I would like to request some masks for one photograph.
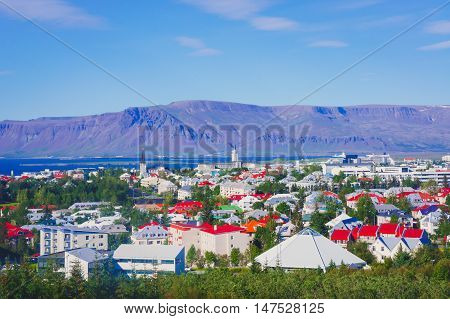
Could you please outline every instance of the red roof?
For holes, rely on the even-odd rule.
[[[386,198],[384,198],[384,197],[374,193],[360,193],[346,200],[349,201],[357,201],[362,197],[366,195],[367,195],[372,198],[376,198],[379,204],[380,203],[386,203]]]
[[[208,223],[204,223],[200,225],[199,225],[192,223],[188,224],[184,223],[185,224],[182,223],[178,224],[170,224],[170,227],[173,228],[184,231],[187,231],[193,228],[204,230],[205,229],[213,228],[213,226],[212,225]]]
[[[260,193],[258,194],[254,194],[250,195],[260,200],[265,200],[271,197],[273,195],[270,193]]]
[[[210,186],[216,185],[206,180],[204,181],[203,181],[199,183],[198,184],[199,187]]]
[[[249,196],[244,194],[243,194],[241,195],[232,195],[227,198],[231,201],[239,201],[245,197]]]
[[[351,230],[343,229],[335,229],[331,235],[330,239],[333,241],[346,241],[350,240],[350,237],[352,232]]]
[[[235,232],[241,232],[245,231],[245,228],[244,228],[237,226],[226,224],[225,225],[219,226],[215,226],[211,228],[206,228],[201,230],[204,232],[205,232],[216,235],[221,234]]]
[[[271,220],[275,220],[275,221],[280,219],[280,215],[276,214],[271,214],[273,215],[267,215],[263,217],[258,221],[261,223],[266,224]]]
[[[364,225],[359,229],[358,236],[359,237],[377,237],[378,230],[378,226],[372,225]]]
[[[425,231],[422,229],[418,229],[408,228],[403,231],[402,237],[405,238],[419,238],[419,239],[423,237]]]
[[[170,213],[185,213],[185,212],[197,209],[201,209],[203,206],[204,205],[200,202],[198,201],[184,201],[178,203],[173,207],[170,209],[169,210]]]
[[[8,222],[6,222],[5,225],[7,233],[7,238],[9,239],[19,237],[33,238],[34,236],[32,232],[28,230],[24,229],[23,229]]]
[[[396,235],[398,230],[399,225],[398,224],[390,223],[385,223],[380,225],[378,231],[380,235]]]
[[[339,197],[336,193],[328,191],[324,191],[323,194],[325,196],[332,197],[338,199],[339,199]]]

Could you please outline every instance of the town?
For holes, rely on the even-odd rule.
[[[441,160],[406,158],[395,160],[387,154],[352,155],[342,154],[325,159],[288,161],[276,160],[263,163],[248,163],[241,161],[237,149],[232,149],[230,162],[199,165],[195,168],[169,170],[163,167],[148,169],[144,151],[140,157],[139,168],[59,171],[48,170],[1,177],[0,208],[0,223],[1,293],[4,297],[37,296],[26,288],[34,280],[50,275],[80,285],[99,277],[100,272],[104,281],[119,281],[115,289],[120,290],[120,280],[127,282],[154,282],[194,276],[201,277],[222,270],[237,272],[291,276],[300,270],[324,276],[337,271],[346,271],[348,276],[369,273],[378,277],[381,269],[409,269],[426,282],[431,278],[438,283],[427,283],[438,297],[447,295],[450,264],[447,245],[450,240],[450,156],[443,156]],[[23,271],[31,278],[21,285],[13,281]],[[123,292],[118,297],[134,297],[136,292]],[[411,297],[424,297],[417,290]],[[199,296],[191,292],[183,297]],[[164,297],[184,296],[173,293]]]

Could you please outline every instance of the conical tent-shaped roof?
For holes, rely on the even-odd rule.
[[[344,264],[354,268],[360,268],[366,265],[366,262],[361,259],[317,232],[310,228],[305,228],[303,230],[260,255],[254,259],[264,267],[280,267],[286,269],[294,269],[305,268],[316,269],[319,267],[325,270],[329,265],[333,263],[338,266]]]

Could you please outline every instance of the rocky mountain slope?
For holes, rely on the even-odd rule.
[[[437,106],[366,105],[342,107],[310,106],[284,106],[274,107],[210,101],[183,101],[157,107],[132,107],[121,112],[79,117],[55,118],[41,118],[28,121],[0,121],[0,156],[135,156],[143,141],[155,155],[166,154],[184,156],[215,153],[224,154],[234,145],[245,155],[294,155],[301,151],[304,155],[328,154],[339,152],[389,152],[393,153],[450,152],[450,108]]]

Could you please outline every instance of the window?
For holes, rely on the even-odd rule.
[[[89,235],[87,235],[86,238],[86,240],[89,240]]]
[[[100,237],[102,240],[103,236],[104,235],[99,235],[99,239]]]
[[[50,240],[46,240],[45,242],[45,246],[50,246]]]
[[[48,254],[50,253],[50,248],[48,247],[45,248],[45,253]]]
[[[64,240],[70,240],[70,234],[65,234],[64,236]]]
[[[45,233],[45,239],[49,239],[50,237],[50,233]]]
[[[234,236],[231,236],[231,240],[235,239],[234,238]]]
[[[102,245],[103,247],[103,243],[99,243],[100,248]]]
[[[161,260],[161,264],[174,264],[174,260]]]
[[[382,245],[381,250],[382,251],[384,251],[384,247]]]

